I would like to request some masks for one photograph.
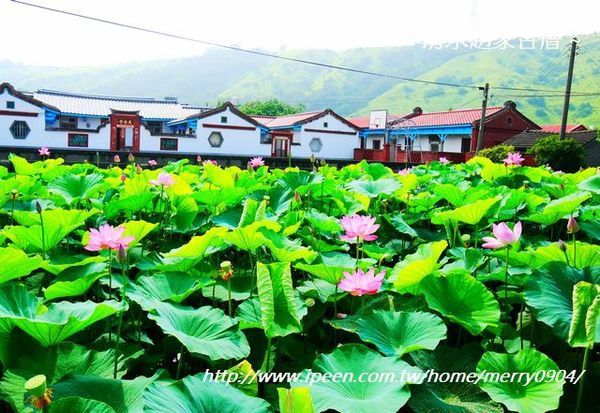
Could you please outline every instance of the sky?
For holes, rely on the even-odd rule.
[[[387,0],[301,0],[292,2],[284,0],[170,0],[166,1],[134,0],[23,0],[33,3],[222,44],[273,51],[293,49],[329,49],[340,50],[357,47],[376,47],[409,45],[421,42],[428,44],[479,39],[484,40],[538,37],[554,37],[590,33],[599,30],[597,0]],[[206,47],[200,44],[143,33],[37,9],[7,0],[0,0],[0,59],[34,65],[83,66],[195,56],[202,54]]]

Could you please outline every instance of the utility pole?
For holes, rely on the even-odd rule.
[[[476,149],[475,151],[477,155],[481,149],[483,144],[484,138],[484,122],[485,120],[489,88],[489,83],[486,83],[484,87],[479,87],[479,90],[483,90],[482,112],[479,127],[478,135],[476,145]]]
[[[578,39],[574,37],[571,43],[570,58],[569,63],[567,80],[563,110],[562,117],[560,133],[560,139],[565,139],[566,130],[570,98],[574,66],[575,57],[577,48]]]

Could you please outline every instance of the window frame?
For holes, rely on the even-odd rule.
[[[78,129],[78,117],[74,116],[60,116],[59,119],[59,128],[61,129],[65,129],[69,130]]]
[[[79,148],[88,148],[89,146],[89,134],[81,133],[68,133],[67,136],[67,145],[68,147]],[[77,145],[71,144],[71,139],[77,136],[84,137],[85,137],[85,145]]]
[[[15,109],[16,105],[15,101],[6,101],[6,109]]]
[[[16,120],[11,123],[9,130],[14,139],[23,140],[25,140],[30,133],[31,129],[26,121],[22,120]],[[23,134],[18,134],[15,132],[21,132],[22,130]],[[19,127],[19,129],[16,128]]]
[[[160,142],[159,146],[161,151],[178,151],[178,144],[179,140],[178,138],[166,137],[162,137],[161,139],[160,137]],[[163,142],[168,142],[174,141],[175,143],[175,148],[165,148],[163,144]]]

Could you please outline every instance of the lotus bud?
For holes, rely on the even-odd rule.
[[[221,278],[225,281],[229,281],[232,276],[233,276],[233,272],[232,263],[229,261],[224,261],[220,263],[221,274]]]
[[[299,192],[295,191],[294,196],[295,201],[297,202],[301,202],[301,196]]]
[[[128,155],[128,160],[130,163],[135,161],[135,159],[134,155],[130,152]]]
[[[564,191],[565,190],[565,186],[564,183],[560,183],[559,187],[561,191]]]
[[[320,165],[323,166],[327,164],[328,163],[324,160],[326,159],[321,159],[320,161]]]
[[[316,303],[314,299],[312,298],[308,298],[304,300],[306,301],[304,302],[307,307],[313,307],[315,304]]]
[[[316,160],[316,158],[314,154],[311,154],[310,158],[311,164],[314,164]]]
[[[566,249],[566,245],[564,241],[559,239],[558,242],[559,248],[564,252],[566,252],[567,248]]]
[[[270,201],[270,196],[266,195],[264,195],[263,198],[264,202],[265,200],[266,205],[269,205]]]
[[[139,164],[136,164],[136,173],[138,174],[142,174],[143,170]]]
[[[128,177],[124,174],[123,173],[120,177],[120,180],[123,182],[125,182],[127,178]]]
[[[570,234],[574,234],[578,232],[579,231],[579,227],[573,215],[571,215],[568,220],[567,225],[567,233]]]
[[[348,315],[349,314],[343,313],[337,313],[336,316],[336,318],[341,319],[345,319]]]
[[[201,156],[199,155],[197,155],[196,160],[199,164],[202,160]]]
[[[121,244],[120,243],[116,256],[117,261],[122,264],[127,262],[127,258],[128,256],[126,248]]]
[[[36,211],[41,214],[41,213],[43,210],[42,206],[39,201],[36,200],[35,205]]]
[[[18,196],[18,191],[16,189],[12,189],[14,190],[11,190],[11,194],[13,202]]]
[[[115,154],[113,158],[113,161],[116,163],[120,163],[121,159],[120,161],[120,156],[117,154]]]

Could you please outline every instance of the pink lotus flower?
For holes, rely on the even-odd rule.
[[[152,167],[157,166],[157,164],[158,164],[156,160],[155,160],[152,159],[148,161],[148,165]]]
[[[201,156],[199,155],[197,155],[196,160],[199,164],[202,160]]]
[[[252,158],[249,162],[249,166],[254,169],[265,165],[264,161],[262,157],[254,157],[256,158]]]
[[[120,180],[123,182],[125,182],[127,178],[128,177],[124,174],[123,173],[120,177]]]
[[[339,238],[349,242],[358,241],[372,241],[377,239],[377,235],[373,235],[380,225],[375,223],[375,218],[370,216],[362,216],[354,213],[352,216],[344,216],[340,221],[346,233]]]
[[[126,227],[120,226],[115,229],[112,225],[104,224],[98,230],[90,227],[89,234],[89,239],[87,245],[83,248],[89,251],[97,251],[107,249],[117,251],[121,248],[127,249],[129,245],[136,238],[132,236],[122,237]]]
[[[382,271],[375,275],[375,268],[370,268],[366,273],[359,269],[358,269],[352,273],[344,272],[344,278],[339,282],[338,287],[342,290],[349,292],[354,296],[371,295],[376,294],[380,289],[383,282],[385,271]]]
[[[522,225],[520,221],[514,225],[514,229],[512,230],[503,222],[499,224],[493,224],[493,229],[492,231],[495,237],[482,237],[485,242],[482,246],[484,248],[496,249],[499,248],[514,244],[519,241],[522,231]]]
[[[202,163],[205,165],[208,164],[212,164],[218,166],[218,164],[216,160],[206,160]]]
[[[508,153],[508,155],[506,159],[504,159],[504,164],[507,165],[513,165],[520,166],[523,161],[525,160],[518,151],[514,153]]]
[[[116,163],[120,163],[121,161],[120,156],[117,154],[115,154],[113,158],[113,161]]]
[[[400,175],[404,175],[402,176],[408,175],[412,172],[412,168],[404,168],[398,171],[399,176]]]
[[[50,156],[50,151],[48,147],[47,147],[44,146],[39,149],[38,150],[40,156]]]
[[[175,182],[174,178],[169,174],[167,173],[159,173],[158,178],[154,180],[150,180],[149,183],[155,186],[159,186],[168,187],[174,184]]]
[[[449,163],[449,160],[445,157],[443,156],[439,158],[439,162],[443,164],[445,164]]]

